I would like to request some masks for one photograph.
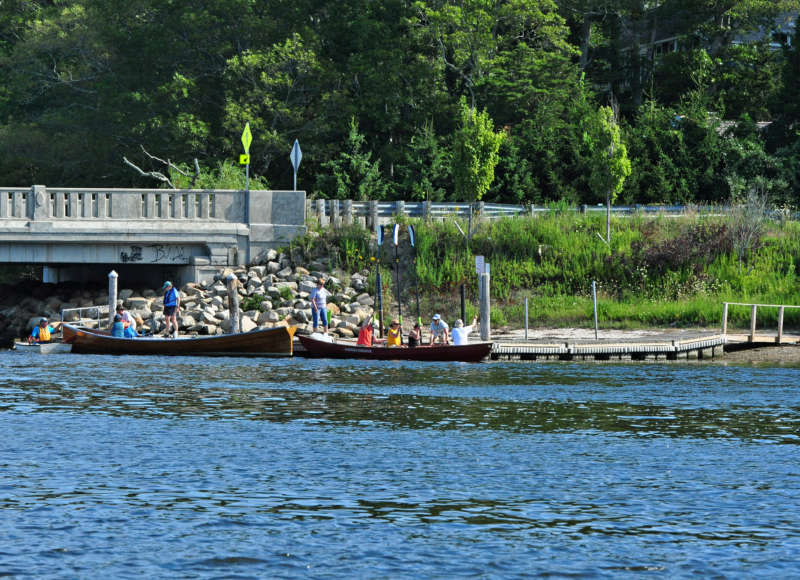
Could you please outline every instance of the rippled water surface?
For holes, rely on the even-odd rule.
[[[249,578],[282,577],[347,578],[675,577],[800,577],[800,369],[643,364],[489,363],[483,365],[339,361],[77,356],[0,353],[0,575],[37,578]]]

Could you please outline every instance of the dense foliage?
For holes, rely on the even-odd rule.
[[[145,171],[164,170],[153,157],[168,160],[191,173],[196,157],[205,175],[196,184],[231,183],[245,121],[252,127],[251,174],[260,186],[287,188],[292,184],[291,145],[298,138],[304,153],[297,186],[316,196],[341,198],[461,200],[466,196],[492,201],[545,203],[554,200],[594,203],[610,194],[598,189],[598,149],[592,147],[591,122],[606,105],[619,112],[619,143],[626,145],[631,175],[619,186],[619,201],[648,203],[727,200],[757,190],[780,203],[797,206],[800,171],[798,43],[790,40],[785,14],[797,14],[800,0],[291,0],[200,0],[5,0],[0,5],[0,172],[6,185],[101,186],[160,186],[121,161],[125,156]],[[674,37],[672,45],[650,41]]]

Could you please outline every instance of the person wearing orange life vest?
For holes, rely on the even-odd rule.
[[[31,334],[28,338],[28,343],[33,344],[48,343],[52,341],[52,336],[61,325],[61,323],[57,323],[53,326],[49,325],[47,318],[41,318],[38,325],[34,327]]]
[[[362,346],[372,346],[376,344],[384,343],[386,339],[374,338],[374,332],[375,326],[371,319],[367,318],[362,323],[357,340],[357,345]]]

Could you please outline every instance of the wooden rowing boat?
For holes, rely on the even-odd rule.
[[[255,356],[292,356],[292,343],[296,326],[280,326],[272,328],[256,330],[246,333],[174,338],[155,337],[117,338],[102,332],[63,324],[63,341],[72,345],[71,352],[85,354],[127,354],[150,355]]]
[[[355,344],[351,342],[331,342],[320,340],[307,336],[298,336],[299,340],[305,349],[307,356],[325,358],[352,358],[378,360],[440,361],[467,362],[479,362],[490,354],[492,346],[491,342],[476,343],[459,346],[442,345],[422,346],[411,348],[374,346],[370,347]]]

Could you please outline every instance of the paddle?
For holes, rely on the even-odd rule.
[[[419,285],[419,279],[416,267],[417,261],[417,252],[415,244],[415,235],[413,225],[409,225],[408,228],[411,247],[414,248],[414,254],[413,261],[415,273],[416,300],[417,312],[417,323],[421,326],[422,323],[421,318],[420,304]]]
[[[380,252],[380,248],[383,243],[384,233],[383,225],[376,225],[376,232],[377,244],[376,253],[378,257],[376,260],[376,299],[377,301],[376,308],[379,314],[379,336],[383,338],[383,316],[382,293],[382,283],[379,260]]]
[[[400,283],[399,258],[399,253],[398,249],[399,243],[399,224],[394,224],[393,229],[393,241],[395,248],[395,259],[396,281],[396,287],[398,307],[398,319],[402,327],[402,311],[401,306]]]

